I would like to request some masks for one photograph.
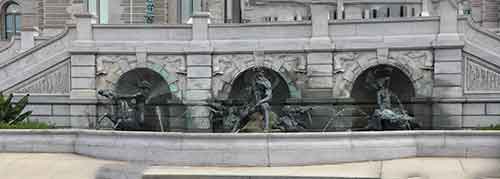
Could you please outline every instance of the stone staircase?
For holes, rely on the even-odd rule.
[[[74,37],[74,29],[72,30],[67,26],[63,32],[48,40],[36,46],[21,53],[16,54],[13,50],[17,49],[9,46],[0,49],[0,56],[5,57],[0,60],[0,83],[0,91],[6,91],[11,92],[16,85],[20,84],[45,71],[69,59],[71,55],[67,52],[70,48],[71,42]],[[11,46],[18,43],[10,42]]]

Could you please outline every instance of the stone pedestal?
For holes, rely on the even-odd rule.
[[[88,41],[93,39],[92,29],[92,25],[91,23],[93,15],[89,13],[79,13],[81,14],[76,14],[74,15],[76,19],[77,37],[77,41]]]
[[[25,51],[29,49],[34,47],[35,45],[34,37],[35,31],[35,29],[31,28],[23,28],[21,32],[21,51]]]

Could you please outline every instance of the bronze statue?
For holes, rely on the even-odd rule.
[[[419,125],[414,122],[414,118],[408,115],[401,102],[397,96],[389,90],[390,76],[385,76],[379,78],[375,80],[374,85],[377,89],[377,104],[378,108],[374,112],[370,118],[368,125],[368,129],[381,130],[388,130],[407,129],[409,130]],[[392,106],[396,104],[398,106]]]
[[[98,94],[112,100],[113,110],[112,114],[106,113],[100,118],[97,121],[98,128],[100,124],[106,118],[110,120],[113,124],[112,128],[116,130],[144,130],[145,112],[145,108],[147,97],[150,91],[151,85],[146,81],[142,81],[138,86],[139,90],[137,93],[130,95],[122,95],[116,94],[110,90],[99,90]]]
[[[271,108],[269,103],[272,97],[272,89],[271,83],[265,76],[264,70],[262,69],[258,69],[255,81],[255,100],[256,98],[255,110],[259,112],[263,115],[264,123],[264,124],[263,128],[265,132],[268,132],[270,128],[269,123],[269,112]]]

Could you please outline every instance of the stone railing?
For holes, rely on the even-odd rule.
[[[500,132],[496,131],[404,131],[316,133],[280,133],[228,134],[206,133],[167,133],[100,131],[84,130],[0,130],[0,152],[60,152],[75,153],[103,159],[146,162],[152,164],[163,164],[185,166],[278,166],[324,164],[360,161],[383,160],[411,157],[500,157]]]
[[[13,38],[11,38],[9,42],[4,46],[0,48],[0,65],[6,62],[7,62],[7,60],[17,54],[20,47],[20,44],[18,39],[17,41],[15,37]]]
[[[464,50],[475,55],[478,55],[481,59],[486,60],[490,63],[500,66],[500,37],[494,33],[487,30],[474,23],[470,17],[466,17],[468,18],[461,21],[463,27],[464,39],[466,43]]]
[[[51,39],[36,46],[15,56],[0,64],[0,76],[5,77],[5,78],[0,79],[0,91],[7,89],[27,78],[37,74],[46,69],[61,62],[69,58],[68,48],[70,47],[70,43],[72,38],[71,32],[70,32],[72,28],[66,27],[66,29],[60,34]]]

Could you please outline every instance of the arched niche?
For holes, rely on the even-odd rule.
[[[228,100],[236,104],[251,103],[255,103],[255,99],[252,95],[253,86],[255,81],[256,69],[258,68],[251,68],[244,71],[237,76],[233,82],[231,90],[229,94]],[[271,107],[274,112],[279,114],[283,105],[290,96],[290,95],[287,83],[281,76],[279,73],[269,68],[263,67],[258,67],[263,69],[266,77],[271,82],[272,86],[272,98]]]
[[[397,67],[390,65],[383,64],[370,67],[361,73],[354,82],[351,91],[351,98],[353,99],[356,106],[360,110],[351,115],[357,116],[353,122],[353,127],[363,127],[367,121],[362,117],[365,115],[371,115],[377,107],[377,90],[370,85],[375,79],[383,77],[390,77],[388,89],[398,97],[407,111],[411,116],[413,113],[413,108],[408,105],[415,96],[415,89],[413,83],[407,75]],[[398,104],[392,104],[396,108]]]
[[[144,130],[149,131],[160,131],[163,124],[163,130],[169,129],[169,116],[170,110],[169,103],[172,99],[172,94],[170,90],[169,86],[165,79],[158,73],[150,69],[146,68],[136,68],[122,74],[116,83],[114,91],[119,95],[122,96],[134,95],[140,92],[140,87],[145,80],[149,85],[150,89],[146,95],[144,117]]]

